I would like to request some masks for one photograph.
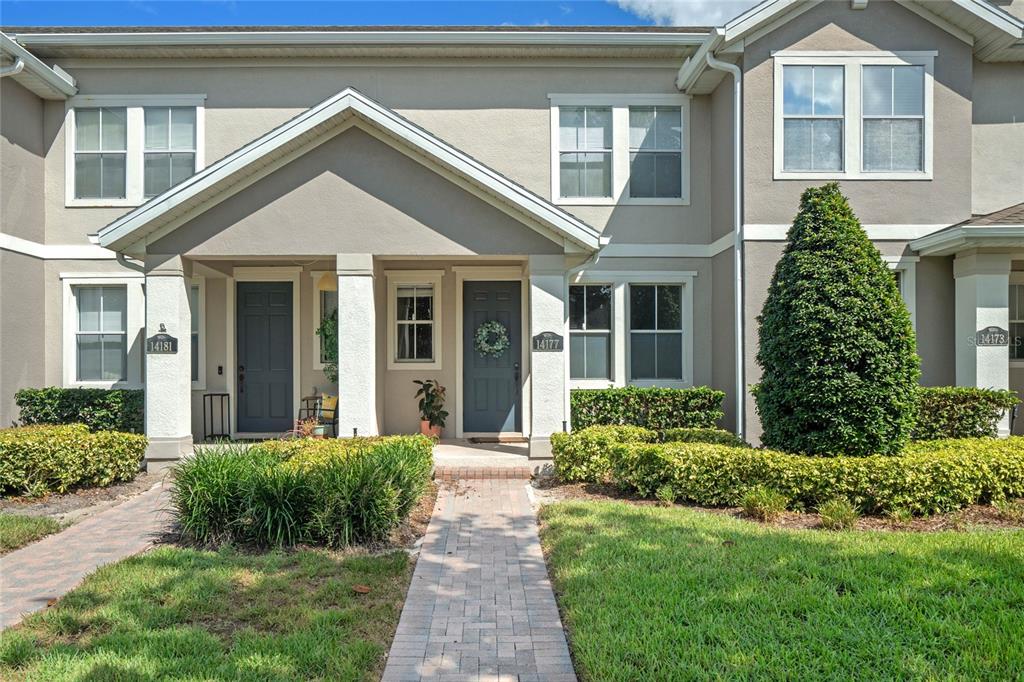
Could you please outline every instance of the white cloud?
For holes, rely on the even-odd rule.
[[[719,26],[756,4],[761,0],[608,0],[624,10],[644,19],[650,20],[659,25],[674,26]]]

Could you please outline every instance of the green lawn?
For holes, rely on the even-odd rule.
[[[542,536],[580,677],[589,681],[742,679],[773,680],[871,679],[988,680],[1024,679],[1024,532],[933,533],[784,531],[721,515],[680,508],[643,507],[611,502],[563,502],[544,508]]]
[[[0,513],[0,554],[8,552],[21,547],[61,529],[61,524],[52,518],[27,516],[5,513]]]
[[[399,617],[412,566],[404,551],[378,556],[340,556],[317,550],[251,555],[225,550],[214,552],[165,547],[100,569],[50,610],[29,617],[20,627],[0,634],[0,680],[377,680]],[[370,586],[369,594],[355,594],[353,585]]]

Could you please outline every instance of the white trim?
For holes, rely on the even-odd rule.
[[[15,80],[42,98],[59,100],[75,94],[77,90],[74,78],[58,67],[51,68],[15,41],[5,34],[0,33],[0,49],[8,54],[16,61],[20,60],[23,65],[22,73],[11,75]]]
[[[387,270],[383,273],[387,281],[387,330],[386,341],[387,357],[386,364],[387,370],[440,371],[443,367],[442,357],[443,353],[443,339],[442,318],[443,304],[442,281],[444,270]],[[433,359],[429,361],[399,361],[395,358],[397,341],[397,291],[400,285],[420,285],[432,287],[433,300],[432,304],[433,316],[431,322]]]
[[[688,387],[693,385],[694,357],[693,294],[696,271],[633,271],[583,270],[575,277],[566,278],[566,318],[568,326],[568,286],[598,284],[612,285],[612,375],[610,380],[570,380],[567,361],[566,375],[570,390],[580,388],[591,388],[622,387],[627,385],[673,387]],[[643,380],[633,381],[630,376],[629,355],[629,337],[628,286],[632,285],[681,285],[683,306],[682,315],[683,356],[682,361],[683,380]]]
[[[191,317],[198,317],[197,331],[198,335],[198,352],[197,369],[198,379],[191,382],[192,391],[206,390],[207,385],[206,362],[206,350],[208,339],[206,314],[207,310],[206,293],[207,293],[206,280],[204,276],[198,275],[192,277],[189,283],[191,297],[191,287],[199,287],[199,292],[197,297],[198,309],[197,313]]]
[[[709,244],[687,244],[681,243],[659,244],[636,244],[612,243],[602,248],[601,253],[602,257],[674,258],[710,258],[730,249],[733,245],[734,236],[732,231]]]
[[[934,60],[937,55],[936,51],[878,52],[864,51],[806,52],[787,50],[774,53],[773,126],[774,180],[836,179],[855,180],[933,180],[934,134]],[[862,78],[863,66],[910,65],[924,67],[923,99],[923,165],[921,171],[865,171],[862,167]],[[783,121],[783,67],[792,65],[815,66],[843,66],[844,70],[843,159],[843,171],[787,171],[783,169],[784,150]]]
[[[617,205],[684,206],[690,204],[691,129],[690,120],[691,99],[687,94],[623,94],[619,93],[603,94],[578,94],[552,93],[547,96],[550,102],[549,121],[550,143],[550,194],[553,202],[560,206],[606,206]],[[681,196],[677,198],[629,197],[630,157],[628,109],[632,106],[671,106],[680,108],[682,129],[680,156],[681,170]],[[562,197],[560,191],[560,159],[559,112],[561,106],[589,106],[610,108],[612,116],[612,142],[611,197]]]
[[[900,285],[900,293],[909,312],[913,328],[917,330],[916,305],[916,268],[920,258],[916,256],[882,256],[890,270],[901,272]]]
[[[239,282],[291,282],[293,294],[292,299],[293,311],[292,318],[293,350],[292,354],[293,376],[293,394],[291,414],[297,416],[302,395],[301,378],[301,313],[300,280],[301,266],[269,266],[265,267],[234,267],[232,277],[227,278],[226,314],[227,334],[227,390],[232,407],[229,416],[231,438],[255,435],[236,433],[238,404],[237,399],[237,336],[236,332],[237,314],[236,288]]]
[[[464,326],[463,313],[464,305],[463,284],[467,281],[519,281],[521,288],[520,293],[522,314],[521,323],[521,380],[520,391],[522,430],[524,437],[529,435],[532,413],[531,395],[530,346],[529,293],[528,281],[523,266],[452,266],[455,277],[455,334],[456,346],[455,351],[456,373],[455,412],[456,438],[465,438],[468,434],[463,430],[464,418],[463,414],[464,404],[464,349],[463,338]]]
[[[490,195],[489,200],[497,205],[507,202],[537,223],[527,224],[550,237],[555,233],[560,243],[566,238],[587,250],[596,250],[600,245],[600,234],[596,229],[430,134],[426,131],[354,89],[347,88],[218,161],[209,167],[109,224],[98,233],[103,246],[122,248],[135,242],[173,218],[175,209],[186,208],[189,202],[200,197],[204,192],[233,178],[237,181],[254,172],[256,167],[268,165],[273,157],[289,153],[291,146],[315,129],[334,119],[353,116],[390,134],[405,146],[411,147],[483,189]],[[204,208],[216,205],[222,196],[205,200]],[[318,139],[322,141],[330,137],[321,134]]]
[[[128,275],[121,273],[60,273],[62,287],[62,379],[64,387],[101,388],[143,388],[143,352],[145,320],[145,306],[144,277],[141,273]],[[73,288],[79,286],[109,286],[124,285],[126,289],[126,377],[124,381],[78,381],[76,344],[77,326],[77,309]]]
[[[110,250],[90,244],[45,244],[17,237],[0,232],[0,249],[22,254],[45,260],[112,260],[116,258],[116,253]]]
[[[947,229],[949,224],[867,224],[862,226],[871,241],[907,241],[917,239]],[[744,224],[744,241],[785,241],[791,224]],[[913,246],[916,251],[919,247]]]
[[[964,225],[951,227],[933,234],[920,235],[918,239],[910,244],[911,248],[923,255],[948,255],[972,247],[994,246],[1000,248],[1011,248],[1006,245],[1006,240],[1014,240],[1024,244],[1024,226],[1002,225]]]
[[[195,108],[195,172],[201,171],[205,165],[205,94],[185,94],[177,95],[145,94],[137,95],[101,94],[97,95],[77,95],[67,100],[64,125],[65,137],[65,207],[135,207],[146,201],[144,194],[144,138],[145,132],[144,107],[175,106]],[[76,129],[75,108],[90,108],[109,107],[126,108],[126,177],[124,198],[75,198],[75,163]]]

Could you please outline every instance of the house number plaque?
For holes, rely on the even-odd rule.
[[[1007,330],[997,326],[989,326],[976,332],[975,339],[976,346],[1005,346],[1009,345],[1009,333]]]
[[[534,352],[563,352],[563,337],[553,332],[542,332],[532,337],[532,348]]]
[[[146,354],[176,354],[178,351],[178,339],[166,333],[158,333],[146,339]]]

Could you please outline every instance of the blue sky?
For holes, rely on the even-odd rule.
[[[645,25],[697,25],[718,24],[752,4],[753,0],[372,0],[70,0],[0,0],[0,25],[316,25],[335,24],[370,25]]]

